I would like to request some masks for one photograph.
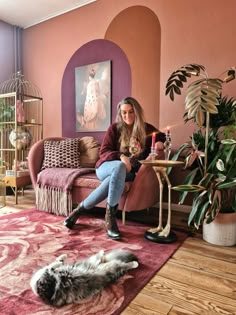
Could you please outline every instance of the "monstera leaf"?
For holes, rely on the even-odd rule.
[[[168,93],[170,98],[173,102],[174,98],[175,93],[176,94],[180,95],[181,93],[181,88],[183,88],[183,83],[187,82],[187,79],[191,77],[191,75],[199,75],[201,71],[205,71],[205,67],[201,65],[195,64],[188,64],[181,67],[177,70],[172,73],[167,82],[166,87],[166,93],[164,94],[168,95]]]
[[[205,124],[205,113],[214,114],[218,113],[217,105],[219,107],[219,98],[221,94],[223,81],[218,78],[208,78],[205,72],[205,67],[201,65],[195,64],[189,64],[180,68],[171,75],[167,82],[166,87],[166,95],[170,94],[169,95],[171,100],[174,101],[174,95],[176,94],[181,95],[181,90],[180,90],[183,86],[183,82],[187,82],[187,78],[191,77],[192,75],[196,76],[203,75],[203,78],[195,81],[190,84],[186,91],[185,105],[187,120],[193,119],[198,126],[201,127]]]
[[[219,106],[219,98],[221,93],[222,87],[222,81],[219,79],[202,79],[196,81],[189,85],[186,91],[185,106],[186,111],[188,119],[194,119],[198,126],[202,127],[205,121],[205,113],[207,112],[211,114],[217,114],[218,112],[217,106]]]

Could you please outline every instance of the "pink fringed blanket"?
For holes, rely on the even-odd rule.
[[[55,213],[59,215],[67,216],[71,212],[72,208],[72,196],[71,192],[73,183],[76,177],[89,173],[96,171],[92,168],[79,168],[75,169],[69,168],[47,168],[38,174],[36,189],[36,204],[39,210],[42,210],[51,213]]]

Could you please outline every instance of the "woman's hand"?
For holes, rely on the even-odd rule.
[[[130,172],[132,168],[129,158],[123,154],[121,154],[120,159],[126,166],[126,169],[128,173]]]

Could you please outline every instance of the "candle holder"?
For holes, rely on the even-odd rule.
[[[165,160],[169,160],[171,151],[171,145],[172,147],[171,140],[171,135],[169,129],[166,133],[166,141],[164,143],[164,150]]]
[[[155,147],[151,147],[151,151],[149,155],[150,156],[152,161],[156,159],[157,155]]]

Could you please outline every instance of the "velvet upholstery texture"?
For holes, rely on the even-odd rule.
[[[159,201],[159,184],[155,173],[151,166],[142,165],[139,170],[133,182],[127,182],[123,193],[119,201],[119,210],[122,210],[123,223],[125,223],[125,211],[133,211],[142,210],[153,206]],[[41,169],[44,159],[44,141],[62,141],[67,138],[61,137],[57,137],[55,138],[46,138],[38,141],[31,147],[28,158],[30,174],[33,186],[36,187],[37,176]],[[100,185],[100,181],[96,176],[94,172],[77,177],[74,181],[72,191],[72,199],[74,204],[77,204],[84,200],[94,189]],[[83,137],[79,139],[80,161],[80,167],[95,167],[95,164],[98,158],[100,144],[92,137]],[[99,207],[106,207],[107,200],[105,200],[97,205]]]

